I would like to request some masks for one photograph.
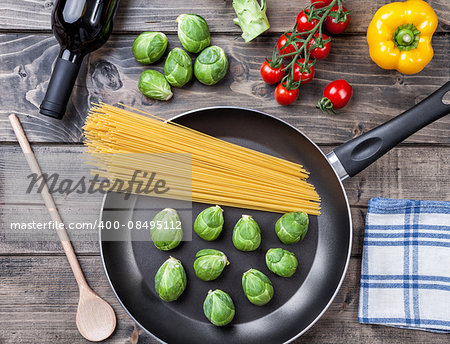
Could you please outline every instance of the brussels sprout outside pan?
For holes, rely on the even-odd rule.
[[[374,130],[357,139],[367,154],[357,156],[362,164],[349,166],[350,157],[345,158],[345,150],[358,151],[358,144],[352,141],[340,147],[327,158],[315,144],[296,128],[272,116],[257,111],[233,107],[211,108],[193,111],[177,117],[173,121],[218,137],[223,137],[237,144],[302,163],[311,173],[310,181],[315,185],[322,198],[322,215],[310,217],[310,227],[304,240],[294,245],[282,246],[274,230],[279,214],[224,207],[225,224],[222,235],[215,241],[207,243],[194,234],[192,242],[184,242],[169,253],[183,262],[188,280],[186,289],[177,301],[165,304],[153,290],[154,274],[170,254],[157,250],[152,243],[132,241],[134,233],[122,231],[120,241],[107,241],[106,230],[100,232],[100,248],[106,275],[118,300],[133,319],[150,334],[162,342],[174,344],[207,342],[212,344],[228,342],[252,344],[261,343],[288,343],[303,334],[317,321],[330,305],[342,283],[350,257],[352,230],[349,204],[340,179],[344,179],[347,174],[353,175],[386,152],[385,143],[402,140],[413,132],[450,112],[450,106],[442,104],[442,97],[450,88],[449,83],[427,99],[385,126]],[[101,220],[125,222],[132,218],[138,220],[137,209],[144,207],[161,210],[160,200],[144,196],[125,200],[122,194],[108,193],[104,199]],[[235,318],[230,324],[217,328],[204,317],[202,306],[208,290],[218,288],[230,294],[236,306]],[[250,268],[258,269],[269,277],[275,290],[273,300],[261,307],[250,305],[241,289],[240,276]],[[196,278],[192,265],[196,252],[206,247],[222,250],[231,263],[216,281],[204,282]],[[261,247],[252,252],[241,252],[235,249],[231,240],[233,226],[244,212],[256,219],[262,231]],[[289,278],[278,277],[267,270],[264,257],[267,250],[274,247],[282,247],[294,252],[299,262],[298,270]],[[193,203],[194,217],[209,205]],[[370,149],[372,143],[376,143],[380,149]],[[182,223],[188,231],[189,224]],[[346,161],[338,167],[341,159]]]

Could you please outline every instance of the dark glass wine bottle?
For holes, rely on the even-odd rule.
[[[61,119],[63,116],[82,62],[85,55],[97,49],[107,41],[112,30],[113,24],[113,19],[120,0],[58,0],[54,6],[52,17],[52,29],[61,47],[61,50],[55,64],[45,97],[40,107],[40,113],[55,118]]]

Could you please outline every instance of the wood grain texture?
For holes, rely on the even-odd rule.
[[[233,105],[258,109],[280,117],[304,131],[314,141],[325,144],[341,143],[386,121],[417,103],[450,79],[450,41],[447,36],[438,36],[434,38],[435,58],[420,74],[407,76],[394,71],[385,71],[376,66],[370,59],[365,38],[361,36],[336,37],[330,57],[317,63],[315,81],[302,87],[299,100],[293,106],[285,107],[279,106],[273,98],[274,87],[263,82],[259,74],[260,63],[269,54],[277,37],[264,37],[250,45],[223,35],[215,35],[212,43],[224,47],[229,57],[230,69],[224,80],[211,88],[194,80],[181,89],[174,89],[175,96],[168,102],[154,101],[142,95],[137,87],[139,76],[147,67],[138,64],[134,59],[130,49],[134,36],[115,36],[102,48],[89,56],[79,75],[66,116],[60,121],[38,114],[38,108],[44,96],[58,49],[55,39],[49,35],[0,34],[0,76],[4,90],[0,94],[0,141],[14,141],[14,137],[5,116],[11,113],[18,113],[31,142],[80,142],[82,138],[82,127],[91,102],[104,101],[110,103],[122,102],[166,118],[195,108],[218,105]],[[318,99],[322,98],[322,90],[330,80],[346,78],[354,86],[354,96],[349,105],[335,116],[324,114],[315,108]],[[450,117],[447,116],[417,133],[406,141],[412,143],[432,143],[449,144]],[[179,45],[177,37],[172,34],[169,38],[170,49]],[[162,71],[163,65],[162,61],[152,67]]]
[[[9,256],[32,255],[44,256],[49,255],[63,255],[62,248],[55,235],[53,239],[45,240],[25,240],[21,237],[17,239],[6,233],[4,228],[0,228],[0,256]],[[33,205],[11,205],[7,204],[0,206],[0,216],[3,220],[4,224],[8,225],[12,222],[33,220],[37,222],[48,222],[49,219],[43,206]],[[88,203],[81,206],[72,206],[70,201],[59,207],[64,219],[66,223],[94,223],[99,217],[100,206],[96,207]],[[351,209],[353,228],[353,237],[352,256],[356,257],[360,257],[362,253],[362,249],[365,219],[367,210],[367,207],[362,207],[352,206]],[[86,240],[85,236],[79,237],[76,230],[70,230],[69,233],[72,239],[72,244],[78,256],[92,255],[99,253],[99,245],[96,239]],[[23,216],[26,211],[27,216]]]
[[[350,204],[356,206],[367,206],[368,199],[375,197],[412,198],[436,200],[450,200],[450,147],[446,146],[425,147],[421,146],[401,146],[394,149],[358,175],[344,182]],[[3,185],[3,191],[0,199],[3,204],[22,205],[42,205],[41,196],[33,190],[29,195],[25,193],[29,185],[28,171],[22,171],[20,167],[26,164],[20,160],[23,158],[19,148],[13,145],[0,145],[0,163],[8,159],[6,166],[11,168],[0,173],[0,181]],[[87,166],[74,166],[82,163],[80,155],[83,150],[83,146],[61,145],[53,145],[44,147],[38,146],[33,147],[37,156],[41,161],[45,160],[42,169],[50,174],[58,172],[61,179],[68,178],[77,179],[84,175],[88,176],[89,170]],[[87,207],[99,207],[102,196],[97,194],[90,195],[73,192],[69,194],[57,192],[53,195],[58,206],[65,205],[74,208],[89,204]],[[334,147],[321,145],[323,152],[330,152]],[[71,165],[66,162],[72,157],[76,164]],[[42,157],[44,155],[55,157],[55,159]],[[63,154],[67,157],[62,159]]]
[[[348,197],[351,204],[354,230],[352,255],[361,256],[366,211],[369,199],[376,197],[446,200],[450,201],[450,147],[444,146],[431,147],[403,146],[395,149],[360,174],[344,182]],[[17,145],[0,145],[0,167],[6,163],[12,164],[13,168],[0,170],[0,217],[5,225],[15,222],[29,222],[33,221],[46,222],[50,219],[38,193],[24,194],[28,186],[27,171],[23,172],[23,157]],[[67,194],[57,193],[53,195],[65,223],[93,223],[99,218],[102,196],[98,194],[90,195],[73,193]],[[42,169],[50,174],[57,172],[64,178],[78,179],[83,175],[87,175],[87,169],[76,169],[66,161],[75,158],[82,150],[82,146],[60,145],[35,146],[34,150],[39,161],[46,161]],[[50,241],[27,241],[15,240],[11,235],[5,236],[6,231],[0,227],[0,237],[5,238],[0,243],[0,253],[4,255],[13,254],[49,254],[62,252],[56,236]],[[76,252],[83,254],[98,253],[98,245],[94,237],[87,241],[86,236],[74,230],[69,230]],[[321,146],[327,152],[332,150],[334,146]],[[64,153],[69,159],[61,158]],[[49,156],[55,159],[44,159]]]
[[[206,0],[198,1],[192,0],[184,1],[181,6],[179,0],[154,1],[142,0],[122,0],[118,12],[114,29],[116,33],[148,31],[162,31],[166,33],[175,33],[177,28],[175,20],[179,14],[186,13],[195,13],[204,17],[208,22],[211,32],[218,33],[228,32],[238,34],[242,32],[233,22],[235,15],[232,5],[232,0]],[[50,0],[3,0],[0,4],[0,30],[25,30],[29,31],[38,30],[50,31],[50,17],[54,2]],[[292,27],[296,16],[301,9],[310,4],[309,0],[294,1],[288,0],[269,0],[267,13],[271,27],[269,32],[283,32]],[[345,2],[346,8],[353,9],[351,21],[346,33],[365,33],[370,20],[378,8],[391,1],[387,0],[349,0]],[[432,0],[430,3],[440,19],[438,31],[450,31],[450,4],[445,0]]]
[[[39,343],[87,343],[77,332],[75,324],[75,315],[78,297],[78,289],[64,257],[23,257],[0,257],[0,296],[0,342],[6,344],[35,343],[38,333]],[[317,344],[334,343],[359,343],[382,344],[389,342],[418,344],[427,343],[447,343],[448,338],[444,335],[372,325],[362,325],[357,322],[357,316],[359,293],[360,259],[352,258],[344,283],[334,302],[315,326],[294,343],[313,343]],[[96,292],[107,300],[113,307],[118,317],[118,327],[107,343],[149,343],[156,344],[157,342],[141,330],[136,329],[132,321],[118,303],[107,282],[98,255],[79,258],[89,282]]]

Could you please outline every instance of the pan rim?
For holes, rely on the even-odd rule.
[[[169,118],[167,121],[171,121],[188,115],[194,113],[211,110],[228,109],[242,110],[261,114],[262,115],[276,120],[293,129],[309,141],[324,158],[325,159],[335,175],[340,187],[345,200],[349,221],[349,241],[347,249],[347,256],[342,275],[332,295],[327,303],[320,313],[301,331],[296,335],[282,343],[287,344],[302,336],[305,333],[320,319],[332,304],[340,289],[346,276],[351,256],[353,236],[353,224],[350,205],[348,199],[348,197],[342,182],[337,173],[325,154],[318,145],[300,130],[286,121],[275,116],[262,111],[244,107],[232,106],[211,106],[209,107],[204,107],[187,111]],[[168,344],[167,343],[149,331],[139,322],[138,322],[127,308],[119,297],[112,283],[105,263],[105,259],[103,251],[102,238],[101,230],[99,228],[99,246],[103,269],[107,278],[109,284],[115,296],[119,303],[131,319],[143,330],[153,338],[164,344]],[[99,220],[101,221],[103,217],[104,208],[108,195],[111,193],[109,192],[104,195],[99,216]]]

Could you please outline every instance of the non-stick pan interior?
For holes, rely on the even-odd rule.
[[[106,271],[116,294],[132,317],[148,331],[161,340],[170,343],[280,343],[290,340],[306,329],[321,313],[328,304],[340,283],[347,263],[351,237],[351,227],[347,203],[342,187],[323,154],[311,142],[295,129],[276,118],[253,111],[236,108],[215,108],[194,112],[177,118],[176,122],[241,145],[303,164],[312,173],[309,181],[315,185],[322,199],[322,216],[310,216],[310,227],[305,239],[294,245],[283,245],[275,235],[274,226],[280,214],[224,207],[225,227],[218,241],[205,242],[194,233],[191,241],[186,241],[170,252],[163,252],[156,249],[151,241],[130,241],[116,242],[102,241],[101,246]],[[125,201],[122,195],[110,193],[104,203],[103,220],[138,221],[151,220],[156,212],[164,207],[160,199],[142,196]],[[170,303],[162,302],[154,290],[154,276],[159,266],[171,255],[181,260],[188,275],[188,288],[177,301]],[[236,315],[233,323],[220,329],[209,323],[203,314],[202,303],[209,289],[222,289],[230,294],[236,305]],[[241,285],[241,274],[251,268],[259,269],[271,279],[275,291],[274,298],[267,305],[260,307],[251,304],[244,296]],[[204,248],[215,248],[224,252],[231,263],[216,281],[202,282],[194,275],[193,264],[196,252]],[[260,248],[253,252],[242,252],[235,249],[231,239],[233,227],[242,214],[252,215],[261,227],[262,241]],[[273,274],[266,268],[264,256],[267,250],[274,247],[282,247],[295,253],[299,261],[299,268],[291,278],[282,278]],[[193,203],[193,218],[208,205]],[[193,223],[183,223],[184,229],[191,230]]]

